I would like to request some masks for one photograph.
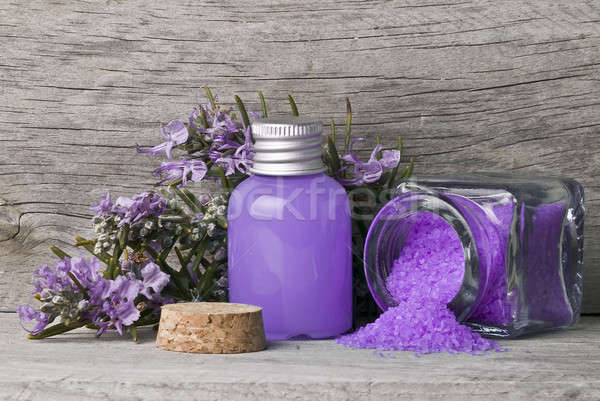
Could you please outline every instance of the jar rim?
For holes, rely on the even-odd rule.
[[[388,222],[402,222],[419,213],[428,212],[440,217],[456,232],[463,248],[464,260],[464,271],[462,284],[454,297],[448,304],[448,308],[453,311],[459,321],[465,321],[472,310],[478,295],[480,283],[479,256],[473,233],[466,218],[458,208],[454,206],[452,201],[439,193],[433,194],[422,192],[417,193],[413,192],[400,195],[392,199],[382,207],[373,220],[368,231],[365,242],[363,258],[364,272],[369,290],[378,306],[383,311],[397,304],[387,289],[385,282],[385,278],[378,274],[381,262],[388,264],[392,261],[381,261],[380,241],[389,234],[389,230],[397,227],[389,226]],[[389,215],[393,215],[393,219],[387,219]]]

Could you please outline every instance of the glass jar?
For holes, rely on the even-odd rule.
[[[428,237],[424,248],[462,252],[460,263],[464,260],[464,271],[460,288],[448,306],[460,321],[470,326],[476,331],[489,336],[514,337],[524,334],[570,326],[577,322],[580,313],[582,296],[584,197],[582,186],[573,179],[527,178],[508,175],[490,174],[478,174],[464,178],[424,178],[401,182],[397,187],[393,197],[379,212],[373,221],[369,230],[364,251],[364,264],[368,285],[377,304],[384,310],[397,304],[387,287],[386,281],[395,263],[408,270],[415,261],[401,257],[403,249],[413,241],[420,242],[416,224],[439,220],[448,225],[456,232],[459,243],[456,247],[448,240],[438,242]],[[420,254],[420,263],[427,264],[426,251]]]
[[[263,318],[267,339],[280,340],[294,338],[325,338],[342,334],[352,327],[351,219],[348,198],[344,189],[339,183],[324,173],[325,167],[321,159],[322,123],[288,117],[283,119],[263,119],[252,124],[255,155],[252,169],[253,175],[242,182],[231,194],[228,210],[228,276],[230,301],[257,305],[263,307]]]

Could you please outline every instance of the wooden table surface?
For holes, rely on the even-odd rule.
[[[479,356],[465,355],[435,354],[416,357],[412,352],[394,352],[392,357],[375,355],[372,350],[347,349],[330,341],[270,342],[267,351],[237,355],[217,355],[187,354],[158,350],[154,344],[154,333],[150,330],[140,333],[139,343],[110,334],[95,340],[93,331],[85,329],[43,341],[26,340],[15,313],[0,313],[0,353],[2,361],[0,372],[0,400],[90,401],[95,400],[228,400],[406,400],[410,399],[455,400],[600,400],[600,316],[586,317],[573,329],[515,340],[505,340],[500,343],[510,351]]]

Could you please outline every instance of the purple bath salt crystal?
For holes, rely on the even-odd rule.
[[[387,289],[397,302],[409,301],[426,297],[432,300],[436,300],[445,305],[452,300],[461,287],[464,273],[464,257],[461,243],[456,232],[438,216],[428,213],[419,213],[413,220],[411,226],[406,235],[405,244],[389,275],[386,280]]]
[[[451,226],[440,217],[431,213],[423,212],[412,217],[410,228],[407,230],[403,248],[394,263],[386,282],[387,289],[399,305],[387,309],[376,321],[361,328],[355,332],[338,338],[337,342],[348,347],[361,348],[373,348],[387,351],[392,350],[413,351],[419,354],[443,352],[454,353],[462,352],[476,354],[491,350],[501,351],[500,346],[493,341],[483,338],[468,327],[460,324],[453,313],[447,306],[461,288],[464,274],[464,260],[463,249],[458,235]]]
[[[512,321],[513,307],[507,298],[506,251],[510,236],[511,223],[514,211],[514,204],[508,199],[491,199],[487,201],[481,201],[481,207],[474,208],[472,203],[458,196],[450,195],[449,198],[453,199],[462,210],[469,209],[474,217],[486,222],[486,233],[488,237],[488,248],[480,251],[481,255],[489,255],[489,264],[487,269],[479,273],[487,276],[487,285],[485,289],[481,288],[481,294],[469,317],[469,321],[494,325],[508,325]]]

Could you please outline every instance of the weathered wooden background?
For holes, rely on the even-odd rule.
[[[390,139],[403,134],[409,155],[416,156],[417,174],[500,169],[571,176],[582,181],[587,192],[585,311],[600,313],[600,183],[597,179],[600,163],[600,7],[599,1],[431,1],[423,0],[401,1],[171,1],[124,0],[116,1],[4,1],[0,2],[0,310],[11,310],[28,299],[30,275],[36,266],[53,258],[47,248],[54,242],[68,249],[74,234],[90,231],[88,206],[108,189],[117,195],[132,194],[148,187],[156,181],[148,173],[159,161],[135,154],[135,144],[156,144],[158,123],[187,115],[194,103],[202,98],[199,88],[206,84],[218,91],[221,100],[229,104],[235,92],[256,105],[255,91],[262,88],[274,110],[286,111],[285,96],[292,91],[303,113],[343,121],[345,95],[354,103],[356,132],[371,138],[378,134]]]

